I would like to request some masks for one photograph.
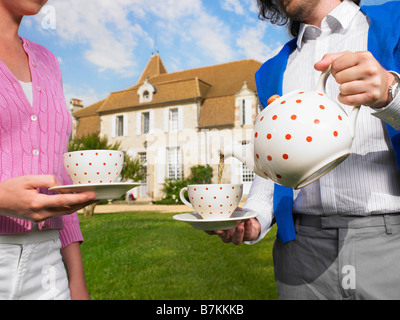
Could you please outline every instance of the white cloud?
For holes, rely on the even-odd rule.
[[[168,59],[171,64],[167,69],[174,71],[193,66],[194,67],[212,63],[222,63],[238,59],[251,58],[264,62],[281,44],[277,43],[275,48],[267,46],[264,41],[268,23],[258,23],[256,0],[219,0],[210,4],[209,0],[76,0],[50,0],[48,4],[54,6],[57,17],[56,32],[61,45],[78,49],[77,54],[96,67],[99,72],[107,72],[113,77],[131,77],[141,74],[146,56],[143,52],[150,54],[154,47],[154,39],[156,34],[159,49],[166,54],[163,59]],[[39,14],[35,17],[39,23],[43,16]]]
[[[243,15],[245,14],[245,10],[239,0],[223,0],[221,3],[221,7],[225,10],[233,12],[239,15]]]
[[[141,1],[133,0],[115,0],[111,1],[105,0],[66,0],[49,2],[55,7],[57,17],[56,32],[60,39],[68,44],[82,43],[88,46],[84,49],[83,56],[91,63],[97,66],[100,71],[111,70],[122,76],[130,76],[139,71],[135,69],[135,62],[134,49],[137,47],[139,40],[149,41],[147,33],[137,24],[136,24],[129,18],[129,14],[138,15],[142,14],[141,10],[137,10],[135,3]],[[42,19],[39,14],[38,19]]]
[[[252,15],[257,16],[259,11],[257,1],[253,0],[245,0],[246,3]]]
[[[57,17],[57,26],[55,31],[64,44],[71,45],[79,44],[82,50],[79,54],[97,68],[99,72],[111,71],[122,77],[129,77],[140,74],[143,65],[137,65],[141,53],[145,48],[150,53],[155,46],[154,41],[156,33],[158,38],[158,43],[169,49],[173,46],[182,46],[175,49],[182,50],[184,55],[189,56],[193,50],[192,62],[207,56],[209,63],[221,63],[237,59],[250,57],[259,60],[266,57],[271,51],[262,41],[266,24],[258,24],[255,15],[257,9],[255,0],[222,0],[218,2],[223,10],[231,12],[243,18],[243,29],[238,33],[229,21],[213,13],[205,0],[101,0],[66,0],[60,1],[50,0],[48,4],[54,6]]]
[[[267,33],[268,25],[260,21],[257,25],[253,26],[244,26],[240,32],[236,44],[244,56],[263,62],[275,55],[280,48],[282,47],[282,43],[275,43],[273,47],[266,45],[263,39]]]
[[[89,106],[105,98],[109,95],[109,92],[99,93],[93,88],[89,87],[82,88],[78,88],[64,83],[63,88],[66,104],[69,105],[71,99],[81,99],[85,107]]]
[[[161,2],[156,0],[146,0],[147,11],[157,17],[157,24],[162,33],[161,41],[168,45],[175,39],[185,44],[189,51],[192,50],[195,56],[206,56],[211,57],[217,63],[229,61],[234,57],[234,50],[230,45],[232,39],[229,25],[228,25],[221,19],[209,13],[201,0],[166,0]]]
[[[190,16],[194,16],[204,10],[201,0],[166,0],[162,1],[156,0],[143,0],[142,5],[146,11],[150,12],[156,16],[160,19],[172,22],[176,22],[179,23],[179,19],[184,19]]]
[[[192,37],[192,41],[201,49],[203,54],[214,58],[217,63],[221,63],[229,61],[234,58],[234,51],[230,44],[232,37],[230,30],[224,23],[216,18],[205,13],[202,13],[192,26],[190,33]]]
[[[234,50],[231,46],[232,40],[229,26],[219,18],[208,13],[201,0],[111,0],[65,0],[61,1],[50,1],[49,5],[54,6],[57,17],[56,33],[62,41],[68,45],[83,44],[83,57],[92,64],[96,66],[100,72],[111,70],[118,75],[128,77],[140,73],[142,66],[136,66],[137,57],[135,51],[143,49],[143,43],[147,49],[154,46],[154,34],[149,34],[150,30],[144,30],[141,25],[157,25],[160,29],[159,39],[166,42],[177,39],[197,52],[212,58],[216,62],[224,62],[234,58]],[[38,14],[37,19],[43,19]],[[170,41],[167,45],[172,46]]]

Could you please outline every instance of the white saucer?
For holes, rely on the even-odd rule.
[[[91,191],[96,193],[96,200],[109,200],[116,199],[120,197],[128,191],[135,187],[139,186],[141,183],[133,183],[128,182],[124,183],[104,183],[92,184],[70,185],[66,185],[53,187],[48,189],[51,190],[56,191],[60,193],[75,193]]]
[[[185,222],[189,224],[196,229],[204,231],[224,230],[228,230],[234,228],[243,221],[256,217],[258,213],[237,210],[232,214],[230,218],[225,219],[211,220],[206,220],[202,218],[199,214],[195,212],[180,214],[173,217],[175,220]]]

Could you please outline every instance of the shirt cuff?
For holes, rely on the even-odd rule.
[[[398,92],[395,97],[393,99],[386,107],[380,108],[376,108],[372,107],[373,112],[372,115],[380,119],[391,126],[396,130],[400,130],[400,95]]]
[[[77,214],[76,212],[70,215],[66,215],[62,217],[63,219],[64,228],[60,230],[60,240],[62,245],[61,249],[75,242],[79,242],[81,243],[84,241],[79,224],[79,219]]]
[[[269,214],[265,212],[266,210],[265,206],[263,204],[256,200],[249,199],[245,204],[244,203],[243,209],[250,212],[254,212],[258,214],[256,218],[259,222],[261,226],[261,230],[258,238],[254,240],[250,241],[245,241],[243,242],[249,245],[255,244],[262,240],[265,236],[270,230],[273,224],[272,222],[274,217],[272,212]]]

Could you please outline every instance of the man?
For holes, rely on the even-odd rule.
[[[275,185],[270,181],[256,176],[244,208],[259,213],[257,219],[252,219],[232,230],[215,232],[224,242],[238,244],[246,241],[251,244],[262,240],[275,220],[279,229],[274,247],[274,267],[279,299],[400,299],[400,199],[400,126],[400,98],[399,89],[400,53],[400,27],[393,21],[400,21],[400,2],[395,1],[379,6],[359,8],[359,1],[323,0],[258,0],[261,18],[282,25],[288,23],[291,35],[295,38],[286,45],[278,55],[264,64],[256,74],[257,87],[261,106],[267,107],[268,98],[274,94],[283,94],[295,90],[314,90],[320,73],[330,65],[332,74],[327,83],[327,94],[342,104],[346,111],[352,108],[348,106],[362,105],[357,121],[355,137],[349,158],[339,166],[315,182],[297,191]]]

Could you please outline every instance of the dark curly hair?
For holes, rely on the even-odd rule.
[[[257,0],[259,11],[259,16],[258,14],[259,19],[264,20],[269,20],[273,24],[280,25],[278,26],[288,25],[289,32],[293,37],[297,37],[299,32],[300,22],[290,20],[282,10],[275,0]],[[359,6],[360,0],[351,0]]]

